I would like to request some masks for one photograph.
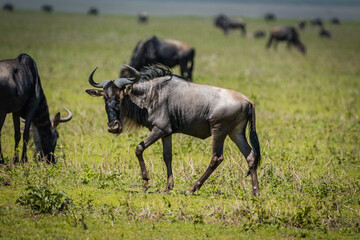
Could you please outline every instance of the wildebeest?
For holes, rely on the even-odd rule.
[[[56,128],[60,122],[67,122],[73,117],[69,110],[65,109],[69,115],[67,118],[60,118],[60,113],[57,113],[54,119],[50,120],[49,115],[49,111],[46,99],[41,84],[40,79],[35,61],[28,54],[20,54],[17,58],[13,59],[5,60],[0,61],[0,136],[2,127],[7,114],[12,112],[15,136],[15,149],[14,162],[18,162],[18,157],[17,148],[21,137],[20,130],[20,117],[26,120],[23,135],[23,140],[22,161],[26,163],[27,159],[26,153],[29,136],[29,132],[31,123],[35,138],[34,140],[37,151],[42,159],[46,157],[46,161],[50,163],[54,162],[54,152],[59,135]],[[1,141],[0,143],[0,162],[4,163],[3,155],[1,149]]]
[[[340,20],[337,18],[335,17],[330,20],[331,23],[336,25],[340,24]]]
[[[327,38],[331,38],[332,36],[330,32],[322,27],[319,31],[319,36],[322,37]]]
[[[91,7],[88,12],[89,15],[98,15],[99,14],[99,10],[97,8],[93,7]]]
[[[10,3],[5,3],[3,6],[3,10],[6,11],[10,11],[10,12],[14,11],[14,5]]]
[[[312,25],[318,25],[320,27],[324,26],[323,25],[323,23],[321,19],[320,18],[316,18],[314,19],[313,19],[310,21]]]
[[[298,25],[300,30],[304,30],[306,25],[306,23],[305,19],[301,18],[299,21]]]
[[[45,12],[51,13],[53,10],[53,6],[48,4],[45,4],[42,6],[42,10]]]
[[[133,67],[137,70],[141,70],[143,67],[154,64],[159,63],[167,66],[171,68],[177,65],[180,65],[180,69],[181,75],[189,80],[192,80],[192,74],[194,63],[195,49],[187,43],[171,39],[160,39],[155,36],[151,36],[141,40],[138,42],[133,52],[129,65]],[[127,68],[122,68],[120,72],[120,77],[129,77],[129,73]]]
[[[276,15],[272,13],[266,13],[264,16],[265,21],[268,22],[276,20]]]
[[[161,138],[163,146],[163,156],[167,169],[167,183],[163,192],[168,193],[174,186],[172,170],[172,134],[181,133],[203,139],[212,136],[212,156],[210,164],[205,172],[201,177],[187,192],[191,194],[198,190],[223,160],[223,147],[226,136],[230,137],[235,143],[248,162],[249,170],[252,179],[253,195],[259,195],[259,186],[257,176],[257,170],[260,160],[260,147],[255,126],[255,108],[253,102],[239,92],[212,86],[189,82],[180,77],[172,75],[170,69],[163,66],[152,66],[139,72],[130,66],[126,66],[133,75],[133,78],[120,78],[112,81],[108,80],[97,83],[92,79],[96,68],[92,72],[89,77],[89,82],[93,87],[101,89],[86,89],[87,94],[96,97],[103,96],[108,119],[108,132],[116,134],[121,134],[128,124],[134,124],[146,127],[150,130],[150,134],[136,147],[135,152],[139,162],[145,189],[149,187],[149,175],[143,157],[144,150]],[[248,144],[245,133],[249,122],[251,148]]]
[[[147,12],[140,12],[138,15],[138,22],[141,23],[146,23],[148,22],[148,18],[149,16]]]
[[[214,23],[216,27],[218,27],[223,30],[224,34],[227,35],[229,31],[229,30],[236,29],[240,29],[242,33],[242,36],[246,37],[246,24],[243,19],[232,19],[229,17],[223,14],[219,14],[215,19]]]
[[[288,27],[281,26],[277,26],[272,29],[270,33],[269,39],[267,44],[267,48],[270,48],[271,44],[273,43],[275,49],[277,46],[277,42],[280,41],[286,41],[289,50],[292,45],[295,46],[301,53],[305,54],[306,50],[304,45],[303,44],[300,40],[299,35],[295,28],[287,26]]]
[[[266,32],[262,30],[258,30],[254,32],[253,35],[254,38],[262,38],[266,36]]]

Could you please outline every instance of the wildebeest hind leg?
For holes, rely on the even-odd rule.
[[[162,138],[163,148],[163,158],[165,162],[167,170],[167,183],[163,191],[163,193],[168,193],[174,186],[172,168],[172,139],[170,134],[169,136]]]
[[[13,121],[14,129],[15,147],[15,151],[13,159],[14,162],[18,162],[19,161],[18,150],[18,146],[21,138],[20,127],[20,116],[18,114],[14,113],[13,114]]]
[[[1,133],[2,127],[4,123],[6,116],[6,114],[0,114],[0,164],[4,164],[4,161],[2,152],[1,143]]]
[[[150,133],[147,138],[138,145],[137,146],[135,150],[135,153],[138,159],[140,165],[142,177],[144,181],[144,187],[146,191],[150,186],[148,182],[149,180],[149,175],[143,158],[143,154],[144,150],[155,142],[159,139],[164,135],[163,131],[156,127],[154,127]]]
[[[254,153],[252,149],[248,143],[245,136],[245,129],[241,130],[237,129],[235,129],[229,136],[231,139],[237,146],[246,159],[249,167],[249,171],[251,175],[252,181],[252,186],[253,194],[255,195],[259,195],[259,185],[257,176],[257,172],[255,164],[255,160]]]
[[[226,135],[224,136],[219,136],[213,135],[213,149],[211,161],[207,169],[203,175],[201,177],[194,185],[194,186],[190,188],[187,192],[187,193],[191,194],[200,189],[203,184],[217,167],[218,167],[223,160],[224,159],[223,154],[223,146]]]

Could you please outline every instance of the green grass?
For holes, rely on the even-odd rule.
[[[360,230],[360,136],[360,93],[360,23],[346,22],[339,26],[325,26],[334,34],[334,39],[319,39],[316,28],[309,26],[300,36],[307,48],[307,55],[303,56],[294,49],[288,53],[284,44],[279,44],[278,51],[265,50],[266,39],[242,38],[240,32],[232,32],[226,37],[212,25],[212,18],[152,17],[147,25],[138,25],[135,16],[103,15],[96,17],[78,14],[28,12],[2,13],[0,17],[0,59],[14,58],[24,51],[36,60],[42,83],[52,115],[66,107],[74,113],[74,119],[59,126],[60,137],[56,151],[57,165],[49,165],[35,161],[29,151],[30,163],[0,167],[0,237],[6,239],[47,238],[68,239],[133,239],[185,239],[220,239],[290,239],[306,238],[313,239],[358,239]],[[201,190],[190,196],[185,195],[186,190],[202,175],[211,159],[211,139],[201,140],[182,135],[173,136],[173,164],[175,187],[168,196],[160,193],[166,183],[166,169],[162,159],[162,145],[158,142],[146,150],[144,156],[150,175],[151,188],[147,192],[143,192],[139,166],[134,153],[135,146],[147,136],[148,131],[144,129],[116,136],[107,133],[107,120],[102,99],[88,97],[84,90],[91,87],[86,79],[95,66],[100,66],[94,78],[100,80],[117,78],[122,64],[128,62],[137,41],[149,35],[182,40],[196,47],[194,81],[237,90],[251,98],[256,103],[257,129],[262,150],[262,163],[258,171],[261,195],[257,198],[252,198],[250,177],[245,177],[248,168],[245,160],[230,139],[225,142],[225,160],[205,183]],[[18,198],[25,195],[27,186],[44,186],[53,193],[64,192],[74,202],[67,211],[51,214],[41,214],[15,202]],[[12,158],[14,145],[12,120],[9,115],[2,130],[2,146],[7,162]],[[249,33],[258,29],[268,30],[275,24],[296,24],[296,20],[282,20],[269,25],[258,19],[247,19]],[[178,75],[179,68],[173,70]]]

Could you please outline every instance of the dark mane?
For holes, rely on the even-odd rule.
[[[164,65],[160,64],[155,64],[157,65],[153,65],[145,67],[140,71],[140,82],[150,81],[151,80],[159,77],[170,76],[171,79],[173,75],[173,74],[171,69],[168,67]]]

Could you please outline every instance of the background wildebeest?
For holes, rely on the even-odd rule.
[[[93,7],[91,7],[88,12],[89,15],[98,15],[99,14],[99,10],[97,8]]]
[[[312,25],[318,25],[320,27],[324,26],[323,25],[323,23],[321,19],[320,18],[316,18],[314,19],[313,19],[310,21]]]
[[[275,49],[276,49],[278,40],[279,41],[286,41],[289,50],[292,45],[295,46],[301,53],[305,54],[306,50],[305,51],[305,47],[300,40],[299,35],[295,28],[291,27],[277,26],[272,29],[270,33],[269,39],[267,44],[267,48],[270,48],[271,44],[273,44]]]
[[[266,32],[262,30],[258,30],[254,32],[253,35],[254,38],[262,38],[266,36]]]
[[[305,19],[301,18],[299,21],[298,25],[300,30],[304,30],[306,26],[306,22]]]
[[[337,18],[335,17],[330,20],[331,23],[336,25],[340,24],[340,20]]]
[[[85,91],[90,95],[95,97],[104,96],[106,110],[108,118],[108,129],[110,133],[120,134],[127,125],[133,123],[146,127],[151,131],[148,137],[137,146],[135,152],[140,165],[145,188],[148,188],[149,175],[147,171],[143,157],[144,150],[161,138],[163,145],[163,156],[167,169],[167,182],[164,192],[166,193],[173,188],[172,159],[172,142],[171,135],[175,133],[181,133],[204,139],[212,135],[212,158],[207,170],[188,192],[193,193],[200,188],[207,179],[223,160],[223,147],[225,138],[229,136],[235,143],[248,162],[249,168],[248,174],[251,174],[253,191],[254,196],[259,194],[259,186],[257,176],[257,168],[260,161],[260,147],[255,127],[255,106],[247,97],[236,91],[186,81],[182,78],[171,75],[170,69],[160,66],[150,67],[140,73],[133,68],[127,66],[135,77],[131,79],[127,78],[120,78],[112,81],[107,80],[97,83],[92,79],[96,69],[89,75],[89,83],[93,86],[102,90],[90,89]],[[249,122],[251,148],[247,141],[245,131]]]
[[[180,65],[180,69],[181,75],[189,80],[192,80],[192,74],[194,63],[195,49],[188,44],[180,41],[169,39],[160,39],[155,36],[151,36],[141,40],[138,42],[133,52],[129,65],[133,67],[137,70],[141,70],[143,67],[154,64],[159,63],[167,66],[171,68],[177,65]],[[120,77],[130,77],[128,69],[123,67],[120,72]]]
[[[330,32],[322,27],[319,31],[319,36],[322,37],[327,38],[331,38],[332,36]]]
[[[72,113],[65,108],[69,115],[67,118],[60,118],[60,113],[57,113],[54,119],[50,120],[49,115],[49,111],[46,99],[41,84],[35,61],[28,55],[22,54],[14,59],[4,60],[0,61],[0,137],[2,127],[7,114],[12,112],[15,136],[15,151],[14,162],[18,162],[18,157],[17,148],[21,137],[20,130],[20,117],[26,120],[23,135],[23,140],[22,161],[27,161],[26,151],[29,138],[29,132],[31,123],[34,133],[34,138],[36,149],[41,158],[46,158],[47,162],[54,162],[54,152],[59,135],[56,129],[59,123],[69,121],[72,117]],[[4,163],[3,155],[1,149],[1,141],[0,143],[0,162]]]
[[[53,6],[48,4],[44,4],[41,9],[45,12],[51,13],[53,10]]]
[[[276,20],[276,15],[272,13],[266,13],[264,16],[265,21],[268,22]]]
[[[3,10],[6,11],[11,11],[9,12],[14,11],[14,5],[10,3],[5,3],[3,6]]]
[[[247,36],[246,35],[246,23],[241,19],[232,19],[229,17],[223,14],[219,14],[215,19],[214,23],[216,27],[218,27],[223,30],[224,34],[227,35],[229,31],[229,30],[236,29],[240,29],[243,37]]]
[[[140,12],[138,15],[138,22],[141,23],[147,23],[148,21],[149,16],[147,12]]]

